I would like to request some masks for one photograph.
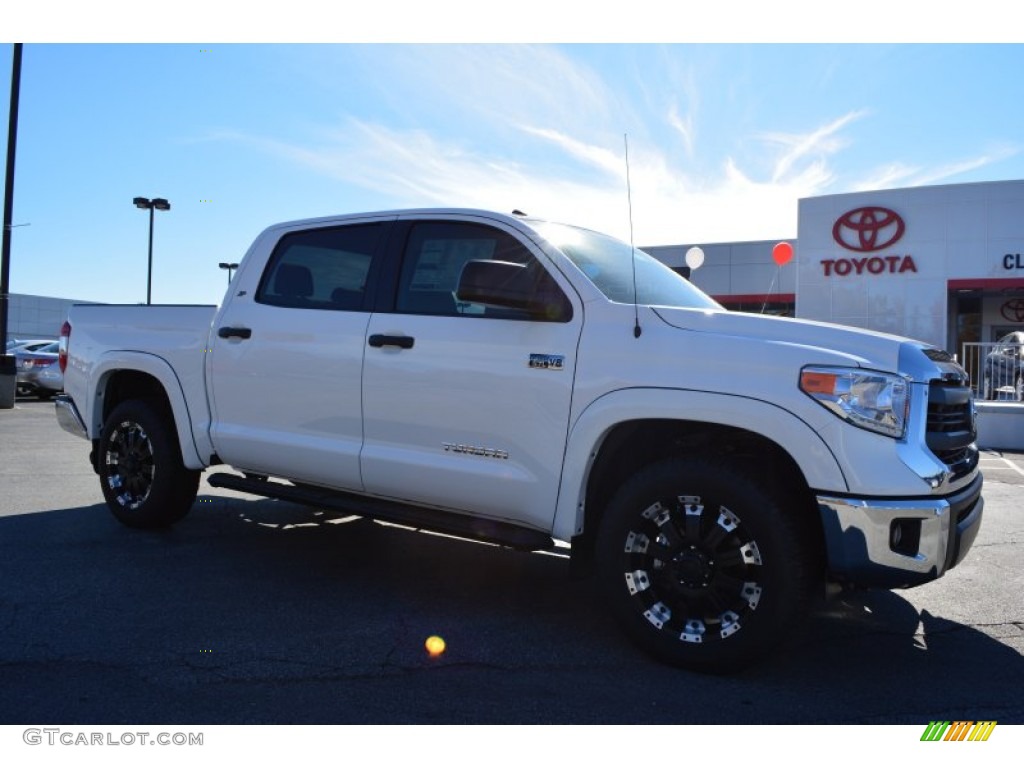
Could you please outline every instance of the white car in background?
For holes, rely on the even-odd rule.
[[[6,343],[6,354],[14,354],[18,351],[35,351],[50,344],[54,343],[54,339],[37,339],[33,340],[13,340]]]
[[[47,400],[63,390],[63,375],[58,362],[59,357],[58,352],[59,342],[51,341],[41,344],[32,342],[12,350],[16,360],[16,385],[18,394],[27,395],[35,395],[41,400]]]

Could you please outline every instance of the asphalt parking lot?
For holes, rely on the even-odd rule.
[[[58,429],[50,402],[21,401],[0,417],[0,724],[43,723],[520,724],[927,724],[933,720],[987,720],[1024,725],[1024,510],[1024,455],[990,452],[985,454],[986,506],[983,528],[966,562],[939,581],[913,590],[861,592],[838,597],[813,616],[790,647],[761,666],[732,677],[706,677],[664,667],[639,654],[616,630],[586,583],[568,579],[567,561],[557,556],[519,553],[203,487],[193,513],[169,532],[126,530],[107,511],[87,460],[88,444]],[[445,638],[448,650],[437,659],[427,656],[423,641],[435,633]]]

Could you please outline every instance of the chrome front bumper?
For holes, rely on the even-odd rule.
[[[86,426],[73,401],[69,395],[58,395],[55,399],[55,404],[56,418],[59,425],[66,431],[84,439],[88,439],[88,434]]]
[[[817,499],[824,530],[831,578],[855,586],[889,588],[913,586],[936,579],[960,562],[969,550],[979,530],[984,505],[981,493],[983,481],[980,473],[967,487],[957,493],[939,498],[889,500],[850,498],[820,495]]]

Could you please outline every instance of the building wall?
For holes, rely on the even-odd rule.
[[[685,266],[685,255],[687,250],[695,245],[699,245],[705,255],[704,265],[691,273],[691,281],[706,293],[721,300],[736,297],[757,297],[762,298],[787,294],[791,297],[796,288],[796,259],[779,268],[772,258],[772,248],[781,241],[775,240],[708,244],[695,244],[643,247],[644,251],[671,267]],[[785,241],[790,243],[796,248],[796,241]]]
[[[68,299],[22,294],[11,294],[9,298],[8,339],[57,339],[60,334],[60,329],[67,316],[69,307],[77,303],[91,303]]]

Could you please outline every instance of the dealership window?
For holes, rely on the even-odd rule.
[[[795,296],[791,294],[777,294],[753,295],[712,296],[729,311],[759,314],[764,314],[787,317],[795,317]]]
[[[726,308],[732,311],[760,314],[766,314],[787,317],[793,317],[795,310],[795,304],[791,302],[770,302],[756,302],[722,303]]]
[[[949,303],[954,312],[955,332],[955,343],[952,352],[957,355],[961,355],[964,343],[974,343],[982,341],[982,299],[979,291],[961,291],[953,294]]]
[[[1019,401],[1021,396],[1017,386],[1018,367],[1003,365],[1020,357],[1015,346],[1008,355],[997,343],[1024,332],[1024,285],[1018,280],[979,279],[975,280],[950,280],[948,297],[950,349],[967,371],[978,398],[985,400],[1006,400]]]

